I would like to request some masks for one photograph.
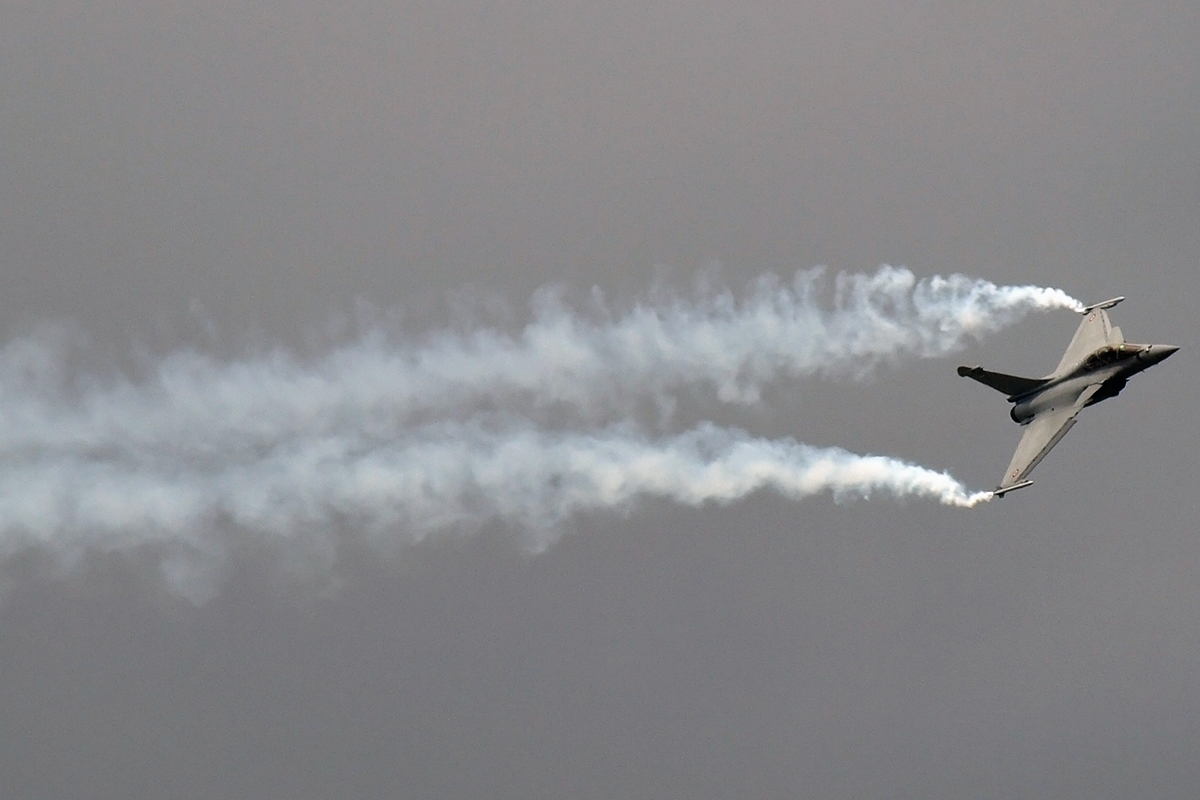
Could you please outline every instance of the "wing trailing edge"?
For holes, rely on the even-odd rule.
[[[1048,379],[1044,378],[1027,378],[984,370],[981,366],[959,366],[957,372],[960,376],[969,377],[981,383],[1008,395],[1010,399],[1030,392],[1044,385]]]

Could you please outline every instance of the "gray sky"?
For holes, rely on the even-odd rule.
[[[163,797],[1185,797],[1200,783],[1200,591],[1194,369],[1200,225],[1200,12],[1186,2],[1053,9],[1036,3],[410,2],[168,4],[108,1],[11,3],[0,16],[0,332],[17,343],[53,322],[83,331],[82,371],[102,378],[189,345],[229,360],[279,344],[314,357],[350,335],[366,303],[415,337],[478,313],[519,327],[536,288],[553,282],[578,299],[595,287],[626,303],[660,279],[681,288],[717,264],[727,285],[812,267],[871,272],[881,263],[906,264],[919,275],[964,272],[998,282],[1058,286],[1089,303],[1122,293],[1130,299],[1111,314],[1131,340],[1183,344],[1182,352],[1085,417],[1038,470],[1035,487],[968,512],[923,501],[792,502],[766,491],[724,508],[687,509],[656,499],[623,514],[586,513],[543,555],[527,556],[512,525],[439,536],[381,559],[346,521],[332,570],[296,577],[286,557],[239,542],[218,596],[199,607],[166,592],[148,550],[93,554],[69,571],[34,549],[7,560],[0,618],[0,771],[14,796]],[[957,362],[1040,375],[1054,366],[1078,318],[1059,310],[951,357],[883,369],[866,381],[781,381],[759,409],[679,408],[681,428],[712,418],[762,435],[891,455],[950,472],[974,488],[994,485],[1019,436],[1000,397],[953,374]]]

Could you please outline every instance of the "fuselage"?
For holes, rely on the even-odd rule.
[[[1087,401],[1088,406],[1117,395],[1125,386],[1128,378],[1160,362],[1178,350],[1174,345],[1143,345],[1123,343],[1100,347],[1060,374],[1048,376],[1043,384],[1029,392],[1008,398],[1014,403],[1010,413],[1013,420],[1025,426],[1037,415],[1075,404],[1086,390],[1099,384],[1101,388]]]

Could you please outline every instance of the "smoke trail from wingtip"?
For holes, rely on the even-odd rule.
[[[135,386],[118,380],[105,389],[88,391],[70,408],[63,398],[35,396],[28,390],[28,358],[50,363],[50,373],[62,370],[38,343],[14,342],[0,357],[0,451],[45,447],[190,447],[211,448],[268,446],[295,431],[361,425],[383,436],[429,418],[467,418],[481,406],[533,416],[554,409],[583,424],[626,419],[638,403],[652,398],[665,410],[681,392],[708,394],[720,402],[745,405],[757,402],[768,383],[817,375],[863,375],[885,362],[942,356],[1019,321],[1031,311],[1081,306],[1059,289],[1004,286],[960,275],[917,279],[910,270],[885,266],[872,274],[838,274],[830,284],[819,270],[798,273],[789,286],[772,277],[760,278],[741,299],[726,291],[702,291],[697,298],[642,302],[620,316],[598,308],[590,314],[572,309],[545,292],[535,304],[534,319],[515,335],[485,327],[466,333],[436,332],[419,341],[392,341],[377,331],[305,365],[282,351],[231,363],[189,350],[164,358],[149,382]]]
[[[128,546],[148,542],[202,543],[208,530],[227,523],[287,542],[297,531],[322,528],[336,517],[354,519],[366,529],[409,538],[504,518],[528,528],[542,547],[571,514],[629,506],[643,495],[691,505],[732,502],[765,488],[795,499],[826,491],[837,497],[914,496],[969,507],[992,497],[970,492],[948,475],[893,459],[812,448],[790,439],[766,440],[704,424],[682,434],[651,436],[637,426],[631,409],[640,400],[708,390],[718,402],[752,404],[769,383],[818,375],[859,375],[889,361],[945,355],[1040,310],[1082,307],[1057,289],[1003,286],[959,275],[918,279],[907,269],[884,267],[872,274],[799,273],[790,284],[761,278],[740,298],[725,290],[643,302],[621,315],[602,308],[576,312],[548,294],[538,300],[532,320],[516,335],[492,329],[436,333],[415,341],[368,335],[308,364],[282,352],[230,362],[188,351],[170,355],[140,384],[117,376],[70,380],[66,355],[41,339],[16,340],[0,350],[0,554],[34,541],[59,549]],[[569,409],[551,423],[549,409]]]
[[[78,456],[0,467],[0,519],[6,534],[50,544],[111,546],[203,537],[204,528],[220,517],[240,527],[286,538],[291,531],[328,525],[335,517],[350,519],[372,531],[399,527],[414,541],[445,527],[473,528],[492,518],[514,522],[530,530],[529,542],[539,549],[555,538],[558,525],[577,513],[602,509],[626,509],[641,497],[660,497],[691,506],[732,503],[765,488],[796,500],[827,491],[837,499],[868,498],[876,494],[923,497],[951,506],[970,507],[989,498],[991,493],[970,493],[949,475],[887,457],[858,455],[836,448],[814,448],[789,438],[770,440],[752,437],[743,431],[704,424],[682,434],[655,439],[626,424],[590,433],[549,432],[524,424],[494,428],[478,423],[447,422],[427,426],[392,441],[370,441],[345,435],[295,441],[264,457],[239,458],[234,454],[204,462],[185,453],[127,454],[91,460]]]

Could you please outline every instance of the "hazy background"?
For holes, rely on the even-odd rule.
[[[500,526],[468,539],[449,535],[382,561],[345,538],[333,587],[286,580],[274,557],[242,552],[220,595],[200,608],[171,595],[140,553],[98,554],[65,576],[32,550],[7,562],[0,615],[0,776],[12,797],[596,797],[1190,797],[1200,783],[1200,608],[1196,397],[1200,228],[1200,9],[1193,4],[598,2],[69,2],[8,0],[0,11],[0,328],[7,342],[50,322],[74,324],[91,338],[92,370],[137,369],[135,355],[197,345],[228,357],[278,343],[308,354],[352,332],[366,302],[416,334],[462,318],[464,305],[519,326],[532,291],[548,282],[628,300],[660,278],[681,287],[717,264],[727,285],[824,264],[836,272],[903,263],[922,275],[960,271],[998,281],[1060,286],[1086,302],[1128,295],[1112,316],[1131,340],[1183,344],[1180,354],[1093,410],[1038,471],[1035,487],[969,512],[921,502],[789,503],[765,493],[725,509],[686,510],[652,501],[627,516],[588,514],[558,546],[531,559]],[[952,473],[979,489],[995,485],[1019,436],[999,395],[955,376],[949,359],[882,372],[869,382],[783,384],[770,407],[729,416],[753,433],[902,457]],[[1078,319],[1057,311],[963,353],[961,362],[1039,375],[1055,365]]]

